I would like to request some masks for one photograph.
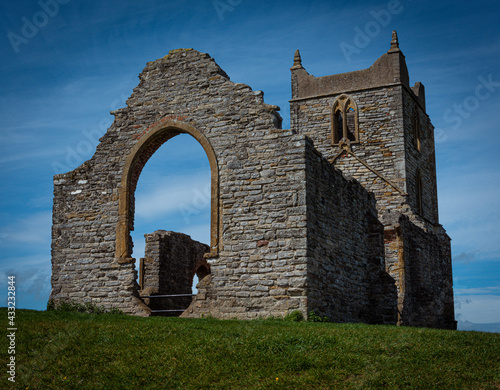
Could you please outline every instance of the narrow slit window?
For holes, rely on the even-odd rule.
[[[414,146],[419,152],[421,149],[421,141],[420,134],[421,130],[420,117],[418,109],[418,108],[415,104],[414,109],[413,118],[412,122],[413,132],[413,140]]]
[[[417,175],[416,181],[417,191],[416,197],[417,203],[417,209],[419,214],[423,215],[424,208],[423,207],[423,182],[421,173],[418,170]]]

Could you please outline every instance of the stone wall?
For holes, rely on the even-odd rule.
[[[376,195],[379,214],[383,215],[386,211],[402,210],[405,206],[406,174],[404,162],[405,153],[404,134],[398,131],[402,126],[402,113],[398,103],[401,99],[401,87],[390,87],[385,89],[353,92],[349,94],[358,106],[359,135],[360,143],[351,145],[352,153],[342,153],[342,149],[331,144],[331,107],[337,96],[312,98],[295,103],[299,105],[298,116],[298,132],[306,135],[313,140],[318,151],[328,159],[347,176],[355,177],[363,186]],[[393,187],[384,178],[395,185]],[[375,170],[383,176],[376,175]],[[369,166],[364,165],[359,159]]]
[[[408,194],[408,202],[411,206],[414,214],[418,214],[420,218],[426,221],[430,224],[439,225],[437,194],[436,167],[434,135],[434,128],[420,101],[413,92],[403,88],[402,100],[404,112],[405,155],[406,177],[406,190]],[[415,137],[413,129],[415,110],[419,118],[419,149],[415,145]],[[418,196],[417,191],[418,172],[420,171],[422,187],[422,211],[420,212],[417,203]]]
[[[400,228],[399,232],[403,246],[403,264],[405,272],[405,287],[402,298],[404,300],[402,318],[402,325],[434,327],[453,329],[457,327],[454,318],[453,285],[452,277],[450,240],[442,228],[436,234],[426,231],[413,223],[403,215],[400,219]]]
[[[230,164],[232,174],[221,188],[221,198],[223,221],[223,247],[217,260],[211,263],[212,275],[204,281],[194,302],[182,316],[193,317],[210,315],[221,318],[252,318],[273,316],[282,317],[292,310],[300,310],[305,314],[307,310],[307,258],[306,254],[307,242],[306,212],[305,157],[306,138],[302,136],[293,136],[284,132],[275,132],[262,137],[257,146],[248,149],[248,155]]]
[[[405,85],[394,81],[407,78],[406,66],[392,68],[394,62],[391,57],[400,57],[401,53],[395,52],[390,54],[385,54],[369,69],[342,74],[317,78],[308,74],[304,68],[292,68],[292,86],[291,114],[294,118],[292,130],[311,138],[319,152],[329,160],[347,176],[353,177],[369,190],[375,194],[380,217],[387,212],[402,211],[407,208],[406,201],[405,135],[402,131],[404,120],[402,96]],[[352,99],[357,106],[359,141],[351,143],[347,151],[339,145],[332,144],[332,109],[336,99],[344,95]]]
[[[148,315],[148,309],[139,298],[129,233],[133,228],[135,186],[143,166],[160,145],[179,133],[189,133],[202,144],[209,158],[212,177],[212,214],[210,263],[219,316],[250,318],[262,315],[282,315],[292,308],[306,310],[306,297],[291,296],[286,290],[289,286],[301,287],[306,278],[306,244],[305,209],[304,136],[292,136],[290,130],[282,130],[278,107],[263,103],[263,92],[254,92],[246,85],[233,83],[208,55],[189,49],[181,49],[148,64],[140,76],[140,82],[127,102],[127,107],[114,111],[115,121],[102,139],[92,159],[73,171],[54,177],[53,274],[51,300],[73,299],[81,302],[90,301],[110,307],[117,307],[131,314]]]
[[[386,272],[384,256],[383,227],[377,218],[375,198],[355,180],[347,180],[322,156],[313,147],[307,149],[307,176],[308,266],[308,301],[309,309],[328,317],[335,322],[358,322],[396,324],[396,289],[394,281]]]
[[[149,315],[149,310],[138,297],[137,272],[133,263],[119,264],[115,258],[116,227],[118,220],[117,183],[114,178],[119,172],[115,163],[103,156],[98,156],[69,173],[54,176],[54,195],[52,241],[52,288],[50,299],[56,302],[71,300],[78,302],[92,302],[110,308],[118,308],[131,314],[140,315]]]
[[[210,252],[210,246],[193,240],[188,235],[169,231],[159,230],[145,236],[146,241],[145,258],[141,260],[141,289],[138,293],[142,296],[185,294],[192,294],[193,277],[200,266],[205,268],[204,274],[209,273],[209,266],[204,258],[205,254]],[[192,297],[177,297],[173,298],[144,298],[145,303],[153,310],[167,310],[186,309],[192,301]],[[178,316],[181,312],[173,313]]]

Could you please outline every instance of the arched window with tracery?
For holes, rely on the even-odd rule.
[[[359,142],[358,117],[358,110],[355,101],[350,97],[346,95],[340,95],[334,102],[332,106],[331,117],[332,127],[331,136],[333,144],[338,144],[342,141],[350,141],[350,143]]]

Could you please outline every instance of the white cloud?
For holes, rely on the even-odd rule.
[[[500,192],[500,180],[493,180],[500,177],[497,169],[480,162],[475,164],[470,164],[466,166],[452,167],[440,171],[439,180],[440,187],[439,191],[441,219],[448,223],[457,222],[465,219],[476,220],[478,216],[483,218],[491,216],[492,212],[500,212],[500,208],[498,195]]]
[[[443,225],[452,239],[452,248],[462,255],[455,260],[471,260],[473,256],[477,258],[500,259],[500,243],[498,239],[498,221],[500,217],[500,205],[498,201],[500,190],[500,176],[495,167],[485,165],[480,161],[474,161],[467,165],[451,166],[439,175],[439,202],[440,221]]]
[[[135,231],[131,233],[134,243],[133,256],[137,259],[144,256],[144,234],[160,229],[175,231],[190,235],[192,239],[209,244],[210,240],[210,222],[209,217],[211,197],[211,184],[209,172],[203,172],[197,171],[181,175],[160,176],[150,171],[140,178],[136,193]]]
[[[136,259],[137,260],[136,269],[138,268],[139,264],[138,262],[140,258],[143,258],[145,253],[145,240],[143,234],[139,233],[131,232],[131,236],[133,240],[134,245],[133,248],[132,257]]]
[[[456,296],[474,295],[481,295],[496,294],[500,295],[500,286],[490,286],[486,287],[474,288],[454,289],[454,292]]]
[[[9,225],[0,228],[0,247],[5,247],[22,244],[25,245],[35,245],[39,246],[41,244],[50,245],[51,236],[52,214],[50,211],[36,213],[24,218],[19,218]]]
[[[5,152],[0,160],[0,164],[8,164],[8,167],[15,169],[18,162],[24,163],[29,162],[33,164],[34,163],[49,157],[53,157],[63,155],[64,151],[61,147],[55,146],[57,147],[50,148],[38,149],[36,148],[32,150],[21,153],[16,152],[12,153]]]
[[[172,213],[181,212],[184,216],[195,212],[209,209],[210,205],[210,178],[206,175],[194,174],[189,176],[177,176],[165,177],[159,180],[159,184],[151,183],[140,183],[141,187],[136,194],[136,219],[141,218],[147,220],[164,217]]]
[[[461,252],[453,256],[453,261],[456,263],[462,263],[467,264],[476,260],[480,254],[481,252],[477,250],[472,250],[474,251],[465,252]]]
[[[500,322],[500,295],[480,295],[473,294],[469,295],[463,295],[455,296],[455,305],[456,319],[462,321],[468,321],[476,323],[495,323]]]
[[[43,309],[47,302],[51,289],[51,263],[50,258],[45,255],[35,256],[13,257],[8,258],[1,261],[0,274],[0,279],[6,288],[8,276],[15,276],[16,288],[17,293],[16,296],[16,306],[20,308],[35,308]],[[6,297],[3,303],[6,304]]]

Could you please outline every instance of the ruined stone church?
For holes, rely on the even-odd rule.
[[[241,318],[282,317],[297,309],[306,316],[311,310],[336,322],[361,322],[455,329],[450,241],[438,218],[434,129],[426,112],[424,85],[418,82],[411,86],[404,56],[394,31],[389,50],[367,69],[317,78],[306,71],[297,50],[291,69],[290,129],[282,129],[279,107],[264,103],[262,92],[232,81],[209,55],[190,49],[178,49],[147,65],[125,107],[111,112],[115,120],[101,140],[93,157],[71,172],[55,175],[52,238],[52,290],[50,298],[56,303],[63,301],[90,302],[144,317],[157,312],[175,310],[185,317]],[[130,234],[134,227],[134,193],[142,168],[161,145],[179,134],[189,134],[201,144],[211,164],[211,243],[199,243],[184,234],[161,230],[146,235],[146,257],[135,262]],[[196,295],[191,296],[193,276],[200,277]]]

